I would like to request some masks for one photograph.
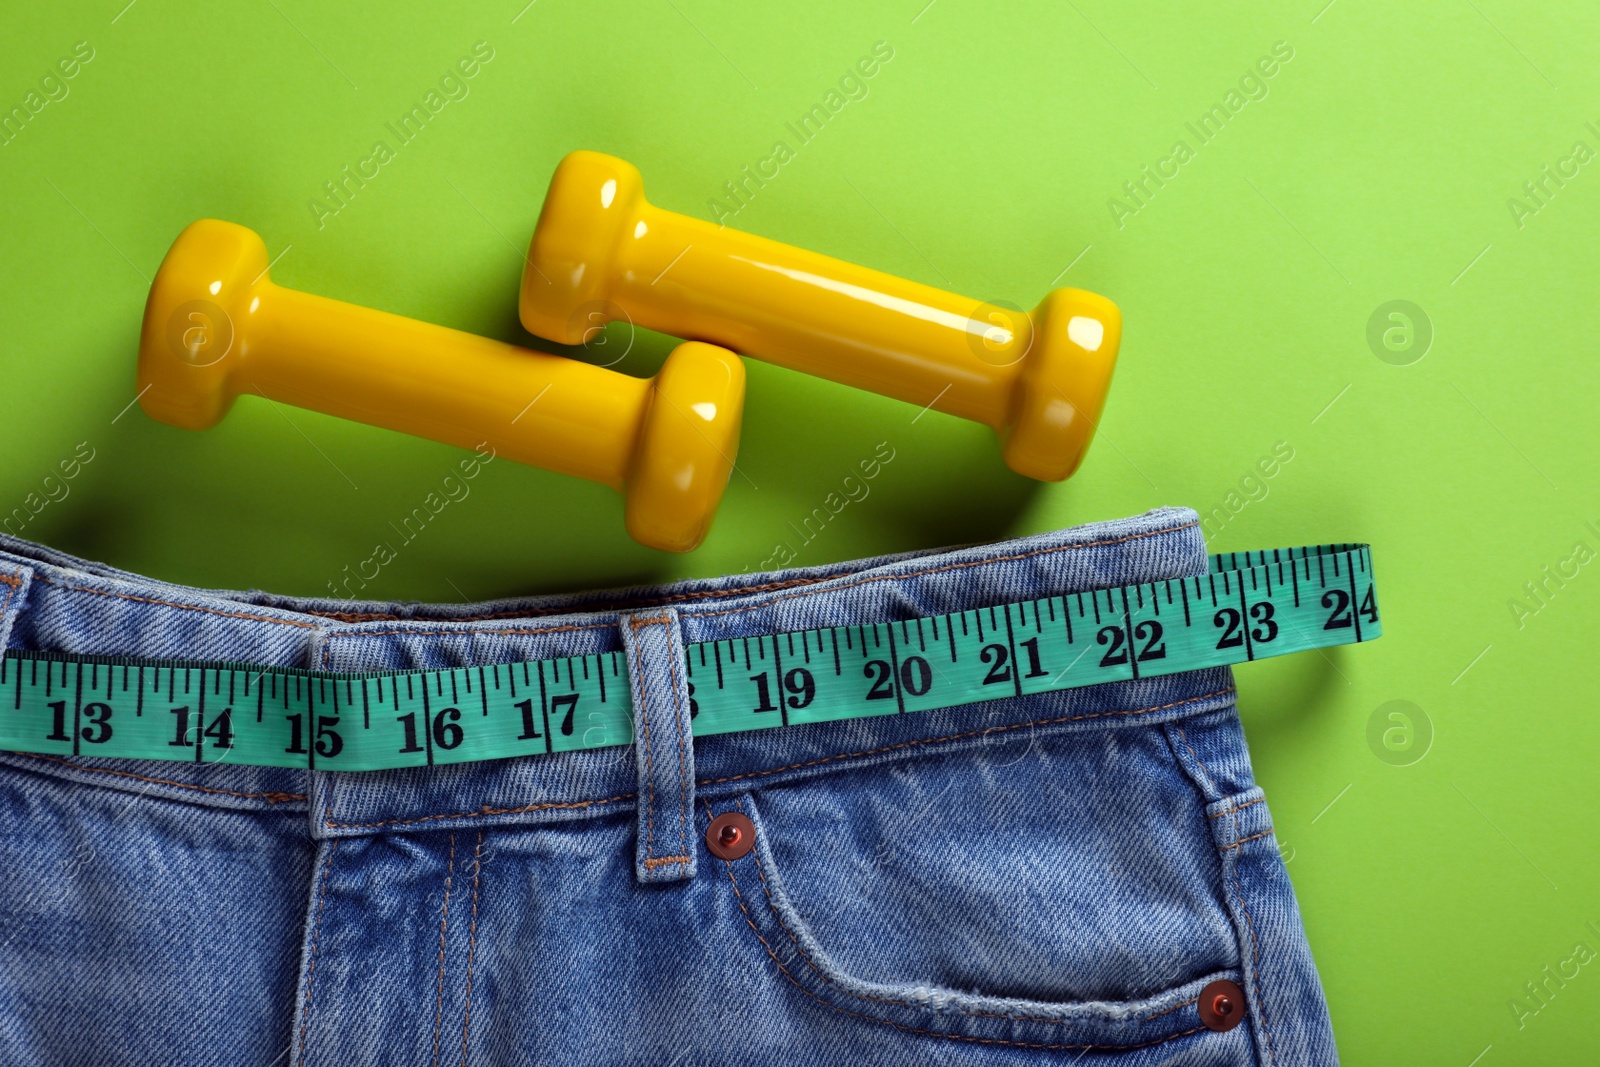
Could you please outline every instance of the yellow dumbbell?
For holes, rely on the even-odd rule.
[[[1056,289],[1030,313],[971,299],[652,206],[645,200],[641,175],[629,162],[582,150],[568,155],[556,170],[533,237],[521,284],[520,317],[528,331],[552,341],[577,344],[598,323],[617,317],[676,336],[708,341],[770,362],[987,424],[1000,433],[1006,464],[1019,473],[1042,481],[1066,479],[1079,464],[1101,414],[1120,342],[1121,316],[1111,300],[1079,289]]]
[[[187,429],[215,426],[242,392],[467,448],[486,442],[500,454],[521,462],[605,484],[625,494],[625,523],[631,536],[644,545],[672,551],[690,551],[704,538],[726,486],[737,449],[746,380],[741,362],[731,351],[694,341],[676,347],[654,379],[639,379],[592,365],[281,287],[269,280],[267,249],[253,230],[209,218],[188,226],[169,250],[153,283],[142,326],[138,371],[141,406],[152,418]]]

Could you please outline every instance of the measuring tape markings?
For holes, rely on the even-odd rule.
[[[930,710],[1219,666],[1313,648],[1372,640],[1381,634],[1368,546],[1344,544],[1213,556],[1208,575],[1048,597],[922,618],[698,642],[685,647],[692,727],[695,736]],[[610,652],[481,667],[340,674],[271,667],[11,652],[1,662],[0,747],[30,752],[356,771],[467,762],[632,744],[633,713],[622,653]]]

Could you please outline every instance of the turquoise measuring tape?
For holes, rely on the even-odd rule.
[[[1307,649],[1372,640],[1381,634],[1369,546],[1344,544],[1212,556],[1209,574],[1046,598],[901,621],[694,643],[686,648],[693,732],[696,736],[930,710],[1243,662]],[[444,670],[341,674],[269,667],[11,652],[0,661],[0,748],[38,753],[361,771],[527,756],[633,743],[633,714],[625,666],[618,652]]]

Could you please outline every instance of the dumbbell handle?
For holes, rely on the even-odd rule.
[[[732,352],[693,340],[679,344],[649,380],[273,284],[264,242],[246,227],[203,218],[179,234],[152,283],[139,342],[139,404],[151,418],[198,431],[218,424],[241,392],[471,449],[485,442],[514,461],[602,483],[622,492],[627,532],[641,544],[670,551],[689,551],[704,539],[720,502],[736,457],[744,396],[744,366]]]
[[[939,289],[640,202],[638,217],[647,232],[638,239],[624,241],[611,293],[638,325],[709,340],[795,370],[816,374],[821,366],[832,380],[923,406],[940,396],[937,409],[1000,429],[1008,422],[1014,382],[1032,329],[1024,312],[984,305],[991,318],[976,318],[978,302]]]
[[[647,201],[639,171],[622,159],[580,150],[568,155],[556,169],[530,247],[518,302],[522,323],[535,335],[571,344],[605,319],[627,317],[640,326],[718,345],[777,364],[988,425],[998,432],[1006,462],[1016,472],[1042,480],[1061,480],[1075,471],[1100,419],[1120,341],[1121,315],[1111,300],[1077,289],[1053,289],[1032,312],[970,299],[922,284],[653,206]]]
[[[254,286],[259,299],[247,346],[229,379],[235,391],[468,448],[486,440],[507,458],[622,489],[652,382],[573,360],[263,282]]]

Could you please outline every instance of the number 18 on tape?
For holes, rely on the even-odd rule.
[[[1346,544],[1213,556],[1209,574],[1003,604],[944,615],[693,643],[685,648],[692,728],[696,736],[930,710],[1225,665],[1319,647],[1374,640],[1381,632],[1369,547]],[[12,652],[0,660],[0,747],[29,752],[360,771],[540,755],[633,743],[633,715],[624,659],[616,652],[440,670],[339,674],[272,667]]]

